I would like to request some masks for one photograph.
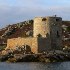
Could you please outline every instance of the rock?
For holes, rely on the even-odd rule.
[[[3,61],[1,62],[8,60],[8,56],[6,55],[2,55],[4,56],[0,56],[0,61]]]
[[[9,62],[17,62],[17,59],[13,58],[10,58],[6,61]]]
[[[13,58],[15,58],[17,62],[37,62],[38,61],[38,57],[34,55],[30,54],[24,54],[26,55],[21,54],[17,54],[13,56],[15,57]]]

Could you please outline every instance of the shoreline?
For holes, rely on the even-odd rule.
[[[67,53],[63,54],[51,53],[52,54],[47,53],[49,54],[44,53],[38,54],[16,54],[11,53],[4,55],[0,55],[0,61],[3,62],[12,62],[12,63],[16,62],[14,63],[19,62],[46,62],[46,63],[59,62],[70,61],[70,54],[69,53],[65,54]]]

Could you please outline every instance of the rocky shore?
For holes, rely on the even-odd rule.
[[[70,53],[63,53],[65,52],[61,53],[58,53],[54,52],[56,53],[52,52],[51,53],[49,52],[47,53],[40,53],[36,54],[30,53],[26,54],[20,53],[13,53],[1,54],[0,52],[0,61],[3,62],[57,62],[70,61]]]

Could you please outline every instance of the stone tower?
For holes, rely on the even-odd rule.
[[[40,17],[36,17],[34,20],[34,26],[33,33],[34,31],[33,35],[34,37],[38,37],[38,36],[42,37],[46,37],[48,33],[49,35],[50,33],[50,28],[49,27],[51,26],[49,26],[47,18]]]
[[[55,17],[36,17],[34,20],[34,26],[33,33],[34,31],[33,36],[35,37],[48,38],[49,40],[50,43],[51,41],[51,49],[60,49],[60,48],[62,45],[62,28],[61,27],[62,23],[62,19],[63,18],[59,17],[53,16]]]
[[[50,27],[50,35],[51,41],[52,49],[62,49],[62,26],[61,28],[62,24],[62,18],[60,17],[55,17],[57,16],[53,17],[50,17],[48,18]]]

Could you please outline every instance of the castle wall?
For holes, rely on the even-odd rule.
[[[51,50],[51,41],[49,41],[49,38],[38,38],[38,52],[41,52],[39,53],[44,52]]]
[[[10,49],[15,50],[18,46],[22,47],[23,45],[27,45],[31,48],[31,52],[36,53],[46,52],[46,51],[51,49],[51,41],[50,43],[48,38],[14,38],[12,39],[8,39],[7,44],[7,46],[5,50]]]
[[[6,51],[7,49],[11,49],[15,50],[17,47],[18,46],[22,47],[22,45],[26,45],[30,46],[31,50],[33,53],[37,53],[38,51],[38,45],[37,38],[14,38],[12,39],[8,39],[7,44]]]

